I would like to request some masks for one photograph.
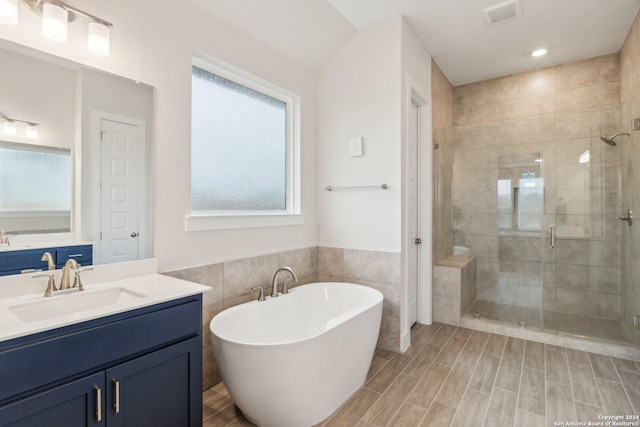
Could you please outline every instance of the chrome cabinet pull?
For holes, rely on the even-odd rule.
[[[68,258],[73,258],[82,257],[82,253],[78,254],[70,254],[69,253]]]
[[[551,249],[555,249],[555,225],[551,225],[550,227],[551,239],[551,243],[550,247]]]
[[[119,413],[120,411],[120,384],[118,380],[113,380],[115,391],[114,413]]]
[[[102,402],[101,392],[101,388],[97,386],[93,386],[96,392],[96,418],[98,422],[102,421],[101,400]]]

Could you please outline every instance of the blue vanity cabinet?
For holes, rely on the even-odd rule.
[[[202,423],[202,377],[201,294],[30,336],[0,343],[0,426],[40,427],[122,426],[141,427],[200,427]]]
[[[41,260],[43,253],[51,250],[44,249],[29,249],[27,250],[6,251],[0,252],[0,275],[4,275],[19,274],[28,271],[47,270],[47,263]],[[51,254],[55,257],[55,252]]]
[[[43,270],[47,270],[48,264],[40,259],[45,252],[51,253],[57,269],[63,268],[68,259],[75,259],[82,266],[93,265],[93,247],[90,243],[86,245],[80,245],[56,247],[49,247],[37,249],[14,250],[4,251],[0,252],[0,276]]]

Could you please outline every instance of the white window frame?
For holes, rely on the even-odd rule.
[[[304,223],[304,218],[301,212],[300,193],[300,97],[269,82],[222,61],[199,52],[194,52],[192,65],[231,81],[279,100],[286,104],[286,202],[286,209],[282,211],[192,211],[185,218],[185,231],[198,231],[249,228],[300,225]]]

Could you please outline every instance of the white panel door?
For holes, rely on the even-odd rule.
[[[138,259],[139,251],[138,184],[138,143],[139,131],[138,126],[102,119],[101,124],[101,224],[101,263],[110,263],[134,260]]]
[[[419,244],[420,240],[419,219],[419,198],[418,200],[419,189],[419,110],[416,104],[412,102],[411,107],[409,121],[408,156],[407,166],[408,170],[408,186],[407,191],[408,199],[408,234],[407,238],[409,238],[407,268],[407,290],[408,328],[417,321],[417,309],[419,274]]]

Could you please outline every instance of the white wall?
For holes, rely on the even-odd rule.
[[[318,189],[328,185],[337,186],[389,184],[389,190],[330,191],[318,191],[319,239],[320,246],[392,252],[401,252],[401,101],[402,97],[401,60],[401,18],[397,17],[361,30],[351,37],[320,71],[318,79]],[[347,150],[350,137],[363,137],[364,156],[351,158]]]
[[[54,64],[46,63],[37,59],[5,50],[0,48],[0,109],[0,113],[11,118],[35,122],[39,124],[37,140],[30,140],[25,137],[25,124],[17,123],[18,131],[15,137],[7,136],[0,130],[0,140],[64,148],[74,148],[75,138],[75,115],[76,71]]]
[[[83,20],[70,26],[68,43],[57,43],[43,39],[40,33],[40,18],[31,12],[20,2],[20,24],[16,26],[0,25],[0,37],[61,56],[93,67],[145,82],[155,87],[155,103],[153,135],[154,189],[154,253],[159,259],[159,267],[162,271],[317,245],[315,192],[316,186],[315,156],[316,152],[316,114],[315,73],[279,57],[253,40],[247,38],[220,22],[206,15],[186,1],[173,2],[113,0],[107,2],[96,0],[69,0],[70,4],[115,24],[111,36],[111,56],[107,58],[95,57],[86,52],[86,27]],[[191,61],[193,48],[209,54],[300,95],[302,104],[302,209],[306,216],[304,226],[185,233],[185,217],[190,211],[190,95]]]

